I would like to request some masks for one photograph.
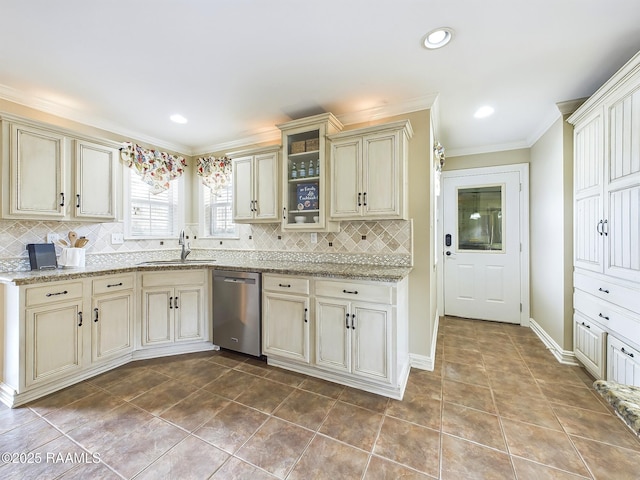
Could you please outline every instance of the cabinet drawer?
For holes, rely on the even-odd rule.
[[[61,284],[57,283],[52,283],[42,286],[26,288],[25,301],[27,307],[60,301],[65,301],[70,299],[81,298],[83,293],[83,285],[81,281]]]
[[[635,315],[625,310],[616,307],[600,299],[576,289],[574,296],[574,309],[590,320],[597,322],[608,331],[629,339],[633,339],[640,338],[640,315]]]
[[[608,363],[607,374],[607,380],[629,385],[640,386],[640,351],[630,346],[621,340],[609,334],[608,340],[607,365]]]
[[[634,312],[640,313],[640,290],[630,288],[615,284],[599,278],[579,273],[574,274],[574,284],[575,288]]]
[[[263,288],[270,291],[286,293],[303,294],[308,295],[310,290],[310,281],[308,278],[304,278],[287,276],[267,275],[263,275]]]
[[[133,274],[128,274],[126,275],[110,276],[93,280],[92,285],[94,295],[98,295],[108,293],[124,290],[129,290],[133,288],[134,284],[134,278]]]
[[[316,286],[315,291],[317,296],[322,296],[347,299],[355,301],[365,301],[386,304],[391,304],[395,303],[394,294],[395,290],[392,286],[381,283],[362,283],[325,280],[316,280]]]
[[[576,357],[597,379],[601,379],[605,377],[606,339],[607,333],[597,325],[579,313],[574,314],[574,348]]]
[[[162,272],[146,273],[142,274],[142,286],[145,287],[162,286],[187,285],[197,285],[206,283],[206,276],[209,270],[201,270],[183,271],[169,270]]]

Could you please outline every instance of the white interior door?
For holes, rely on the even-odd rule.
[[[520,174],[516,171],[498,173],[474,174],[470,171],[468,175],[443,176],[443,193],[444,283],[444,307],[445,315],[513,323],[520,323],[521,301],[521,281],[520,260],[521,250],[520,227]]]

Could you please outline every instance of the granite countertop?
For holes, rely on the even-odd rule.
[[[401,280],[409,275],[412,267],[339,263],[313,262],[276,260],[267,260],[235,258],[231,259],[193,259],[182,264],[178,263],[150,264],[146,261],[139,264],[120,264],[87,266],[82,268],[59,268],[54,270],[36,271],[0,272],[0,282],[18,285],[25,285],[82,278],[93,276],[143,271],[166,271],[180,269],[200,269],[205,268],[298,275],[305,275],[345,279],[393,282]]]

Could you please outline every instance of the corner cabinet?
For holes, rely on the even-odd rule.
[[[49,126],[2,115],[2,217],[12,219],[102,221],[116,219],[116,171],[118,164],[118,151],[114,144],[82,138],[64,130]]]
[[[280,221],[279,194],[279,165],[278,158],[280,146],[235,152],[227,154],[232,160],[233,178],[233,220],[237,223],[276,223]]]
[[[282,172],[283,190],[282,231],[304,231],[315,232],[339,230],[339,224],[329,220],[327,212],[328,201],[327,172],[328,135],[336,133],[343,128],[339,120],[330,113],[326,113],[278,125],[282,133],[283,155],[283,165]]]
[[[408,219],[408,181],[407,177],[408,143],[414,132],[409,121],[401,121],[367,128],[342,132],[329,137],[331,141],[330,170],[330,219],[335,220],[375,220]]]
[[[567,120],[574,125],[574,345],[576,356],[596,377],[623,382],[640,382],[636,374],[621,374],[622,365],[632,365],[636,354],[625,355],[640,349],[640,254],[640,131],[640,52],[607,82]]]

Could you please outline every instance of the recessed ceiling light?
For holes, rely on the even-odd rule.
[[[428,49],[437,49],[442,47],[449,43],[453,36],[453,30],[449,28],[445,27],[441,27],[430,32],[423,38],[423,45]]]
[[[494,112],[494,108],[490,106],[486,105],[481,107],[474,113],[474,117],[480,119],[485,118],[493,114]]]
[[[175,115],[171,115],[170,118],[173,122],[181,124],[183,124],[187,123],[187,119],[183,116],[179,114],[173,114]]]

